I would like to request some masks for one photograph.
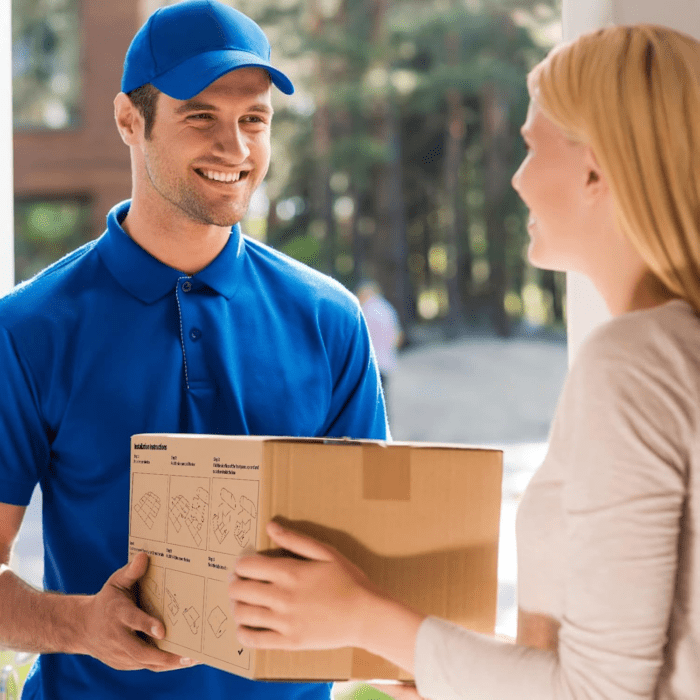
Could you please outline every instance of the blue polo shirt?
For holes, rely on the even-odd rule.
[[[42,488],[46,589],[74,594],[95,594],[115,570],[127,562],[130,435],[146,432],[312,436],[388,437],[384,405],[367,330],[356,299],[336,282],[247,237],[235,225],[224,249],[210,265],[192,277],[166,266],[138,246],[120,227],[130,204],[124,201],[109,212],[106,232],[0,299],[0,496],[0,502],[26,506],[37,482]],[[149,671],[119,672],[86,655],[43,655],[26,685],[24,698],[66,699],[127,698],[328,698],[328,684],[287,684],[254,682],[205,666],[157,674]]]

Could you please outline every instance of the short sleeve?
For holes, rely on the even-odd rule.
[[[29,366],[20,355],[8,331],[0,326],[0,383],[2,387],[0,406],[0,502],[16,505],[27,505],[38,481],[42,466],[48,462],[50,447],[45,426],[40,414],[37,388],[34,384]]]
[[[375,358],[364,317],[357,304],[353,314],[348,316],[348,321],[345,332],[330,340],[332,344],[328,351],[333,384],[327,423],[323,430],[327,436],[374,439],[390,439],[383,394]]]

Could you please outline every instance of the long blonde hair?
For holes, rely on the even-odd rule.
[[[640,24],[602,29],[555,48],[528,76],[529,93],[545,114],[571,138],[590,146],[610,184],[617,209],[618,224],[635,246],[651,270],[673,294],[685,299],[700,312],[700,41],[666,27]]]

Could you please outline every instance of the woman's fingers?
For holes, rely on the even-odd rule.
[[[336,551],[331,547],[320,542],[312,538],[287,529],[273,521],[268,523],[267,528],[267,532],[270,537],[276,544],[285,549],[308,559],[322,561],[332,561],[337,555]]]
[[[238,626],[235,633],[238,640],[242,645],[250,648],[265,649],[296,649],[295,645],[286,637],[276,631],[265,629],[253,629],[248,627]]]
[[[229,583],[229,596],[231,600],[240,603],[262,607],[281,612],[285,611],[288,605],[290,596],[288,591],[284,588],[267,583],[254,580],[243,579],[235,576]]]
[[[235,562],[233,569],[235,577],[269,583],[278,583],[288,577],[287,562],[284,558],[274,558],[263,555],[257,554],[256,555],[244,556],[238,558]]]
[[[237,628],[252,628],[261,629],[283,633],[281,621],[281,616],[268,608],[236,601],[232,606],[232,610]]]

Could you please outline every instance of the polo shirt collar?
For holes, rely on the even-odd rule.
[[[110,272],[124,289],[135,297],[148,304],[155,302],[174,290],[179,279],[188,275],[161,262],[137,244],[124,230],[121,225],[129,210],[130,199],[113,206],[107,216],[107,229],[98,241],[97,246],[101,258]],[[237,223],[232,228],[228,241],[217,257],[205,268],[191,277],[195,288],[198,282],[207,286],[228,299],[233,296],[239,281],[244,252],[244,240]]]

